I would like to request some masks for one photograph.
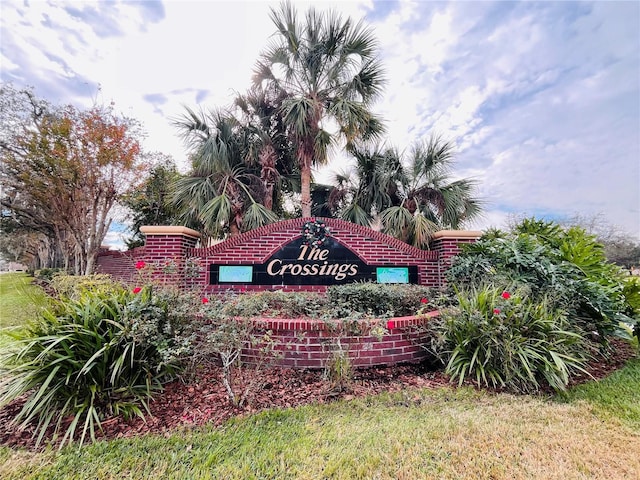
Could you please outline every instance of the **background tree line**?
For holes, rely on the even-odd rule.
[[[137,121],[116,115],[112,106],[96,106],[87,110],[80,110],[72,106],[56,106],[39,98],[29,89],[18,90],[9,84],[3,84],[0,90],[0,179],[2,187],[1,206],[2,250],[11,253],[13,260],[24,262],[33,268],[59,267],[80,275],[93,272],[96,257],[113,219],[113,208],[122,195],[136,187],[147,169],[139,141],[141,132]]]
[[[482,214],[483,201],[476,196],[476,183],[471,179],[457,179],[453,173],[455,144],[434,134],[419,139],[402,150],[384,141],[385,123],[373,110],[374,102],[384,93],[385,71],[379,59],[379,45],[370,28],[332,12],[319,12],[312,8],[300,16],[290,2],[270,11],[276,33],[256,63],[252,86],[247,92],[236,94],[228,106],[209,109],[187,107],[182,115],[171,120],[187,147],[188,170],[181,174],[172,158],[159,154],[145,154],[140,147],[141,129],[137,121],[116,115],[112,106],[79,110],[69,106],[55,106],[39,98],[30,90],[17,90],[6,84],[0,89],[1,133],[2,231],[0,249],[8,259],[24,261],[33,268],[56,266],[78,273],[91,272],[97,254],[111,224],[116,203],[127,208],[133,236],[126,241],[129,248],[142,244],[141,225],[180,224],[199,230],[205,239],[229,237],[284,218],[315,215],[340,218],[362,225],[375,227],[419,248],[428,248],[431,234],[439,229],[460,229]],[[640,263],[637,242],[623,235],[611,236],[597,235],[608,247],[610,258],[629,265]],[[330,154],[341,151],[349,163],[328,185],[315,184],[311,169],[326,164]]]

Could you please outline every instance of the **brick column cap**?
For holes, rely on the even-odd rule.
[[[432,236],[432,240],[445,239],[476,239],[482,236],[482,232],[480,231],[451,230],[442,230],[434,233]]]
[[[141,226],[140,231],[145,234],[146,237],[153,235],[182,235],[198,239],[201,237],[200,233],[192,229],[182,226]]]

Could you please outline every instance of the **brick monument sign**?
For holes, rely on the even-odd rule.
[[[430,250],[420,250],[390,236],[343,220],[328,218],[303,219],[299,218],[275,223],[241,234],[209,247],[197,247],[201,235],[187,227],[166,226],[147,226],[140,228],[146,237],[146,245],[126,253],[105,251],[98,258],[98,272],[107,273],[124,282],[132,282],[135,274],[134,264],[141,260],[154,267],[153,278],[164,283],[205,292],[278,290],[291,291],[325,291],[328,286],[353,282],[370,281],[380,283],[410,283],[436,287],[443,285],[445,272],[462,243],[474,242],[482,233],[474,231],[439,231],[433,237]],[[311,224],[324,226],[321,242],[313,242],[315,237],[305,234],[304,227]]]

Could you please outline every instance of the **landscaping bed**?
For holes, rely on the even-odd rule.
[[[253,384],[244,407],[240,408],[231,405],[221,381],[222,373],[220,366],[202,363],[192,379],[178,380],[165,385],[164,391],[156,395],[149,405],[150,412],[145,421],[137,418],[125,422],[120,416],[102,421],[104,431],[97,436],[108,439],[128,437],[150,433],[167,433],[180,428],[189,428],[207,424],[220,425],[232,417],[251,414],[262,410],[274,408],[290,408],[313,403],[325,403],[341,399],[345,400],[386,392],[407,391],[407,402],[412,403],[411,388],[439,388],[450,384],[448,377],[439,369],[426,364],[402,365],[387,367],[374,367],[356,370],[347,390],[338,392],[324,379],[322,370],[302,370],[274,367],[262,369],[242,369],[235,379],[238,384],[248,385]],[[607,357],[599,356],[590,363],[588,369],[591,376],[581,375],[574,378],[572,384],[603,378],[620,368],[637,353],[627,342],[613,341],[611,354]],[[16,447],[35,448],[31,429],[20,431],[10,423],[24,402],[18,399],[0,411],[0,444]]]

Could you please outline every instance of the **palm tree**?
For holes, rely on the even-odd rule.
[[[348,149],[356,140],[377,137],[383,130],[381,122],[370,110],[371,103],[379,96],[384,81],[381,65],[377,58],[377,43],[371,31],[361,23],[354,24],[350,19],[344,20],[334,12],[320,13],[312,8],[307,11],[303,21],[299,20],[295,9],[289,2],[281,4],[279,10],[272,9],[270,16],[277,29],[276,36],[271,46],[262,54],[255,71],[254,84],[286,93],[286,97],[283,101],[281,111],[295,149],[296,157],[300,167],[302,216],[307,217],[311,215],[311,166],[325,164],[328,149],[336,144],[339,139],[345,140]],[[336,131],[328,131],[332,123],[336,126]]]
[[[283,192],[290,192],[299,189],[299,176],[292,149],[280,111],[284,97],[282,92],[268,92],[261,88],[254,87],[245,94],[236,96],[235,105],[239,110],[243,136],[244,161],[251,167],[257,165],[264,190],[263,205],[269,210],[280,209],[282,201]]]
[[[420,248],[428,248],[430,238],[435,231],[442,229],[459,229],[466,222],[478,217],[482,210],[482,203],[475,195],[475,182],[469,179],[451,180],[451,169],[454,162],[454,144],[432,135],[428,140],[414,143],[405,158],[394,149],[372,148],[355,148],[353,153],[356,160],[355,181],[351,181],[348,188],[351,201],[342,209],[341,215],[344,219],[366,225],[378,214],[384,232]]]
[[[174,201],[180,211],[183,222],[191,226],[201,226],[207,236],[219,238],[225,234],[232,236],[277,220],[276,215],[261,204],[264,194],[260,178],[249,171],[243,160],[243,133],[237,120],[226,112],[214,111],[207,115],[203,112],[197,113],[187,107],[185,115],[173,121],[191,151],[192,167],[191,172],[175,182]]]
[[[395,204],[399,203],[397,192],[402,168],[399,155],[394,149],[386,148],[379,144],[355,146],[350,151],[356,163],[354,170],[336,174],[334,181],[335,186],[328,196],[328,206],[334,210],[342,219],[364,226],[371,226],[382,211]]]

